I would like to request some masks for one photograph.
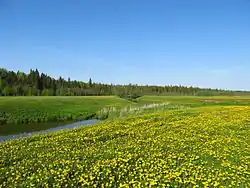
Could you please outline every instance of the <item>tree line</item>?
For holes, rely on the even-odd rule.
[[[131,84],[123,85],[117,85],[98,83],[93,82],[91,78],[86,82],[73,80],[69,78],[67,80],[61,77],[56,79],[44,73],[40,73],[37,69],[33,70],[31,69],[29,73],[9,71],[0,67],[0,96],[90,96],[113,95],[117,95],[122,97],[127,96],[136,96],[134,97],[145,95],[198,95],[202,96],[223,95],[242,95],[249,94],[249,92],[237,91],[230,91],[226,90],[216,89],[180,86],[174,86],[170,85],[166,86],[140,85]]]

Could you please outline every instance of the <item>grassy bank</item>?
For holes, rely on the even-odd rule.
[[[151,113],[156,112],[169,110],[176,109],[188,108],[188,106],[177,105],[173,105],[169,103],[165,102],[161,102],[163,103],[153,103],[147,104],[139,103],[131,105],[128,105],[122,108],[114,107],[106,107],[100,110],[96,113],[95,117],[99,119],[115,119],[123,117],[127,117],[133,115],[140,115],[146,113]]]
[[[113,108],[120,109],[124,107],[128,109],[147,105],[151,105],[157,103],[167,103],[171,105],[183,105],[191,107],[201,106],[220,105],[250,105],[250,97],[197,97],[189,96],[191,97],[183,96],[164,97],[156,96],[147,96],[141,97],[136,100],[137,104],[114,96],[102,96],[80,97],[71,97],[67,96],[65,97],[0,97],[0,124],[23,124],[45,122],[50,122],[70,120],[85,119],[99,111],[104,108],[109,109]]]
[[[209,106],[218,105],[223,106],[242,105],[242,106],[246,105],[246,106],[250,105],[250,96],[215,96],[211,97],[205,96],[144,96],[138,99],[137,98],[137,102],[141,104],[161,103],[166,103],[166,102],[172,105],[183,105],[191,107]]]
[[[52,122],[74,120],[82,119],[86,119],[101,109],[110,105],[115,106],[118,108],[132,103],[117,97],[111,96],[102,97],[98,96],[99,97],[0,97],[0,134],[5,129],[12,128],[16,125],[21,126],[25,126],[19,124],[31,124],[45,122]],[[10,126],[5,125],[9,124]]]
[[[136,102],[132,102],[113,96],[96,96],[94,97],[0,97],[0,135],[16,134],[17,133],[35,131],[41,130],[60,125],[64,122],[69,122],[91,118],[112,119],[134,115],[139,115],[144,113],[161,111],[173,109],[184,108],[207,106],[228,106],[237,105],[250,106],[250,97],[245,96],[239,97],[204,97],[170,96],[166,97],[152,96],[146,96],[136,99]]]
[[[203,107],[163,111],[109,121],[86,127],[44,135],[40,135],[18,140],[14,140],[0,144],[0,179],[1,185],[11,187],[49,187],[53,186],[70,187],[82,186],[93,187],[117,187],[121,186],[128,187],[165,187],[169,186],[186,187],[212,187],[217,186],[230,187],[250,187],[249,175],[250,157],[250,129],[249,125],[250,119],[250,107],[238,106],[225,107],[217,106]]]
[[[144,96],[134,100],[137,102],[126,106],[122,108],[113,107],[113,106],[106,107],[100,110],[96,113],[96,117],[102,119],[111,119],[130,116],[131,115],[137,115],[150,112],[155,112],[169,110],[173,109],[190,108],[198,107],[213,106],[232,106],[236,105],[241,106],[250,106],[250,96],[243,96],[237,97],[239,96],[231,97],[233,96],[228,97],[222,96],[210,97],[188,96]]]

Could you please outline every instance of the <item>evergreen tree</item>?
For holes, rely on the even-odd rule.
[[[92,87],[92,79],[90,78],[88,82],[89,87]]]

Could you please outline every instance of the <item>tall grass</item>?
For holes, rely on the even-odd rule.
[[[119,108],[111,106],[110,107],[106,107],[100,110],[96,113],[96,118],[101,119],[107,119],[107,118],[111,119],[115,118],[124,117],[132,115],[137,115],[142,114],[148,112],[152,112],[161,111],[169,109],[173,109],[182,108],[185,106],[179,105],[171,105],[171,104],[167,102],[162,102],[164,103],[155,103],[147,104],[139,106],[134,106],[130,105],[123,108]]]

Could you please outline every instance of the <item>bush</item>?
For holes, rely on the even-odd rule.
[[[127,100],[134,101],[134,103],[136,99],[142,96],[139,95],[134,93],[132,94],[119,94],[119,97]]]

